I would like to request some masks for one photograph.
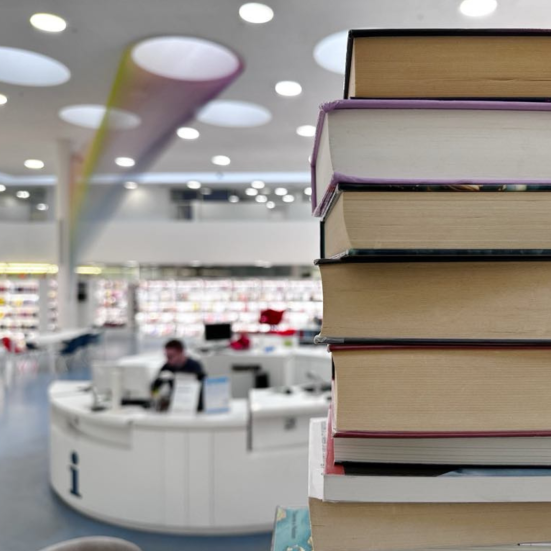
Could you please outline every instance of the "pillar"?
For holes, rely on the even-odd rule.
[[[56,219],[58,235],[58,245],[57,258],[58,272],[57,276],[58,286],[57,294],[58,302],[58,325],[61,330],[76,327],[77,319],[77,277],[75,273],[75,268],[72,264],[70,256],[70,212],[70,197],[72,154],[71,143],[67,140],[57,140],[57,175],[56,198]]]

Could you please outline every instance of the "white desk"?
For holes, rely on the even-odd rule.
[[[249,412],[247,400],[233,400],[229,414],[188,417],[150,412],[135,407],[97,413],[90,412],[92,399],[83,382],[62,382],[50,386],[51,419],[50,424],[50,481],[55,492],[70,506],[91,517],[115,524],[138,529],[171,533],[221,534],[267,531],[272,528],[275,507],[282,503],[307,505],[307,433],[301,434],[296,443],[289,442],[275,449],[250,449]],[[263,401],[267,406],[265,418],[280,418],[280,424],[275,430],[293,433],[301,423],[286,426],[282,421],[308,410],[308,414],[325,415],[328,407],[316,397],[294,394],[287,412],[284,396],[272,397],[270,391],[255,391],[253,416],[263,414]],[[313,409],[296,412],[300,400],[316,404]]]

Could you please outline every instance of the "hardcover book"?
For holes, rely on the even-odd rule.
[[[437,254],[473,254],[479,250],[483,254],[551,254],[551,188],[547,191],[529,192],[538,186],[531,186],[528,191],[500,192],[492,193],[481,191],[471,192],[472,187],[465,186],[466,192],[455,191],[441,192],[442,188],[453,189],[449,186],[440,186],[436,192],[420,193],[412,191],[388,191],[378,191],[372,187],[357,192],[350,186],[343,189],[337,188],[337,197],[324,220],[321,230],[324,256],[330,258],[354,255],[385,254],[418,254],[418,250],[433,251]]]
[[[479,346],[331,346],[335,377],[333,408],[334,412],[334,428],[337,433],[363,433],[367,436],[398,437],[464,436],[477,435],[495,436],[512,434],[518,436],[551,436],[551,403],[547,392],[551,385],[551,342],[546,346],[535,347],[517,346],[498,347]],[[502,457],[517,464],[530,463],[530,453],[538,454],[530,443],[524,453],[518,444]],[[539,450],[539,460],[551,465],[551,440],[547,438]],[[437,463],[438,453],[433,456],[417,442],[417,454],[427,462]],[[484,463],[476,459],[477,450],[465,449],[461,463]],[[505,439],[500,446],[505,447],[514,439]],[[454,451],[461,457],[462,450],[458,448]],[[448,443],[436,441],[439,446]],[[497,453],[493,457],[500,463]]]
[[[550,185],[551,161],[547,145],[551,140],[551,103],[541,102],[389,100],[342,100],[322,105],[319,117],[313,154],[311,160],[313,213],[319,217],[325,212],[337,183],[345,183],[364,186],[369,184],[404,185],[522,185],[527,184]]]
[[[442,258],[418,258],[415,262],[409,259],[368,257],[359,262],[332,260],[319,261],[323,291],[323,320],[321,332],[316,341],[330,344],[365,343],[467,342],[545,344],[551,340],[551,268],[550,257],[526,257],[523,261],[480,257],[477,261]]]
[[[551,35],[548,30],[521,29],[367,29],[363,30],[351,30],[349,34],[345,83],[345,98],[531,98],[551,98]]]

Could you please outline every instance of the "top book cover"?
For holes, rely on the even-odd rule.
[[[551,31],[534,29],[367,29],[349,31],[344,92],[344,98],[380,99],[551,99]]]

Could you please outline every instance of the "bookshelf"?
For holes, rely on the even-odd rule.
[[[95,282],[94,298],[95,300],[94,325],[97,327],[124,327],[128,325],[129,321],[129,282],[122,280],[115,280],[101,279]]]
[[[7,337],[12,339],[19,345],[23,345],[26,339],[31,338],[38,332],[53,331],[57,328],[57,283],[55,279],[51,278],[36,279],[32,278],[1,278],[0,283],[0,338]]]
[[[232,323],[234,332],[266,332],[270,329],[268,325],[258,323],[260,312],[265,309],[285,310],[284,318],[278,329],[297,329],[307,326],[322,315],[322,301],[321,282],[317,280],[265,279],[198,279],[164,281],[160,280],[143,281],[139,284],[137,292],[137,309],[136,322],[141,334],[148,336],[167,336],[196,337],[202,335],[204,323]]]

